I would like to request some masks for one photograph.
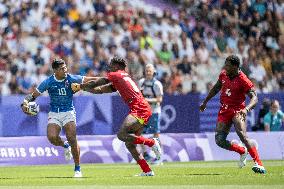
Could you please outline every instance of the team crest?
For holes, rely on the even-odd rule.
[[[68,80],[66,80],[65,85],[66,89],[67,88],[69,87],[69,83]]]

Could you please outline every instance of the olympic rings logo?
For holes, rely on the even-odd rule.
[[[160,124],[160,129],[163,131],[169,128],[170,124],[175,121],[176,117],[176,110],[173,105],[166,105],[162,107],[162,110]]]

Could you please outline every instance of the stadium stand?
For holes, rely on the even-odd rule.
[[[51,73],[50,66],[51,59],[58,56],[66,60],[71,73],[91,76],[96,75],[104,75],[106,63],[112,56],[117,55],[127,58],[129,73],[137,80],[143,76],[143,68],[146,63],[154,63],[157,69],[157,77],[162,81],[166,94],[185,94],[191,91],[192,83],[197,83],[197,92],[206,93],[218,76],[225,57],[229,54],[235,53],[242,59],[242,69],[254,82],[259,93],[264,93],[284,90],[284,2],[280,0],[275,1],[253,0],[239,0],[201,1],[197,0],[177,1],[146,0],[142,1],[86,0],[32,1],[1,0],[0,7],[0,95],[20,94],[27,94]]]

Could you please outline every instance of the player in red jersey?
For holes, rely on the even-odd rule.
[[[111,59],[109,66],[109,71],[107,74],[107,78],[102,77],[84,84],[77,84],[75,83],[71,85],[73,91],[76,92],[82,89],[83,90],[96,94],[109,93],[116,91],[118,91],[124,101],[128,106],[130,110],[128,115],[123,122],[117,136],[121,141],[125,142],[126,147],[140,166],[143,171],[139,176],[154,176],[154,173],[151,169],[148,164],[141,153],[140,155],[136,148],[136,144],[143,144],[153,148],[152,149],[159,160],[160,159],[161,153],[161,149],[158,140],[155,138],[152,139],[144,138],[141,134],[145,125],[146,125],[152,113],[151,108],[147,101],[144,98],[138,87],[125,70],[127,64],[125,60],[119,57],[115,57]]]
[[[254,108],[258,100],[256,92],[252,83],[246,76],[239,68],[240,64],[240,61],[238,57],[234,55],[231,55],[226,58],[224,68],[221,72],[218,80],[214,86],[209,92],[206,98],[200,106],[200,111],[203,112],[206,108],[207,102],[213,97],[221,90],[220,100],[221,106],[218,115],[218,119],[216,128],[215,141],[218,146],[227,150],[234,151],[240,154],[240,160],[239,167],[241,168],[246,165],[246,157],[248,153],[250,154],[253,159],[255,163],[252,169],[255,173],[259,173],[264,174],[266,172],[260,159],[256,148],[250,141],[247,135],[246,130],[246,116],[249,111]],[[236,144],[226,140],[228,134],[231,128],[232,123],[233,123],[237,134],[242,142],[245,146]],[[250,102],[246,107],[245,104],[246,95],[250,96]]]

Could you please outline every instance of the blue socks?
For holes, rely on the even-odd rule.
[[[74,171],[81,171],[80,166],[81,165],[75,165]],[[70,146],[67,140],[66,142],[65,140],[64,144],[64,148],[69,148]]]
[[[75,165],[75,167],[74,171],[82,171],[80,169],[80,165]]]
[[[65,141],[64,144],[64,148],[69,148],[70,145],[69,145],[68,141]]]

